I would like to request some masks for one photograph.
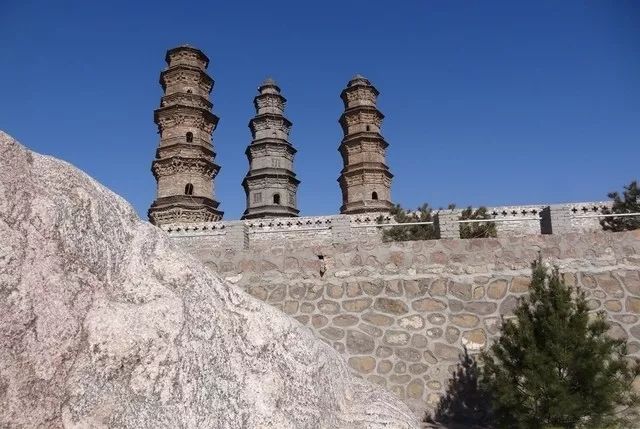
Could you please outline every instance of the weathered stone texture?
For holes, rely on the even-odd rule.
[[[574,234],[466,240],[437,240],[425,242],[384,243],[374,240],[355,241],[339,245],[321,245],[316,242],[275,242],[264,248],[250,249],[234,254],[221,252],[214,257],[213,244],[207,249],[200,239],[175,239],[179,243],[203,261],[221,265],[226,261],[237,267],[236,258],[251,262],[246,270],[224,273],[229,278],[242,275],[236,286],[251,290],[255,276],[267,254],[277,254],[279,258],[296,258],[300,269],[296,276],[277,269],[270,272],[268,278],[259,277],[261,287],[289,284],[289,296],[284,298],[285,311],[289,301],[298,299],[301,303],[297,315],[310,315],[306,323],[322,338],[326,338],[327,326],[346,331],[339,341],[347,359],[357,356],[357,367],[366,367],[368,372],[360,373],[400,396],[419,414],[446,388],[450,374],[449,366],[454,365],[465,344],[473,353],[489,343],[499,331],[502,315],[511,316],[519,298],[529,291],[530,265],[540,251],[544,259],[559,266],[568,284],[585,289],[594,311],[604,310],[618,324],[611,330],[612,335],[640,340],[640,279],[638,272],[640,237],[637,232],[609,234]],[[297,285],[303,277],[307,293],[303,299],[293,293],[291,285]],[[327,270],[321,278],[317,271],[317,254],[323,255]],[[359,363],[365,355],[375,360],[374,366]],[[638,356],[639,347],[630,346],[629,351]],[[425,384],[421,391],[415,378],[420,378]],[[327,302],[339,304],[337,313],[333,305],[326,307]],[[596,254],[592,249],[610,249]],[[422,391],[421,400],[414,397]]]
[[[278,296],[278,304],[293,313],[301,296],[286,284],[297,285],[301,276],[282,276],[279,267],[263,278],[259,272],[263,258],[237,254],[213,255],[217,267],[226,266],[234,287],[180,249],[159,229],[139,219],[126,202],[68,164],[30,153],[0,131],[0,405],[0,427],[221,428],[419,428],[412,412],[389,392],[353,376],[344,358],[293,319],[242,291],[261,279],[256,297]],[[333,338],[345,335],[318,314],[321,296],[299,304],[296,320],[334,331]],[[379,341],[368,338],[357,343],[368,355],[349,357],[348,362],[355,373],[374,373],[378,360],[373,351]],[[350,353],[341,342],[331,344],[342,354]],[[238,260],[254,259],[255,264],[237,264]]]
[[[213,181],[219,170],[219,166],[214,163],[215,153],[211,135],[218,122],[218,118],[211,112],[212,104],[209,100],[209,94],[213,87],[213,80],[206,72],[209,60],[204,53],[190,46],[180,46],[167,51],[166,60],[168,68],[160,73],[160,80],[164,93],[159,108],[154,111],[154,121],[158,127],[160,142],[152,166],[152,170],[157,182],[156,198],[149,210],[149,218],[155,225],[178,224],[219,221],[224,213],[218,209],[219,204],[215,199]]]

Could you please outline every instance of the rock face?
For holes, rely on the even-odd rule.
[[[339,355],[296,321],[220,280],[216,275],[177,247],[158,229],[138,219],[132,208],[123,200],[65,162],[31,153],[0,131],[0,427],[137,428],[418,428],[418,424],[408,408],[388,393],[353,376]]]

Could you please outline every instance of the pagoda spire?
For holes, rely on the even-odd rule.
[[[175,223],[191,223],[221,220],[223,213],[217,209],[219,205],[214,196],[214,179],[220,167],[214,163],[215,154],[212,142],[212,133],[218,124],[218,117],[212,113],[212,103],[208,100],[215,81],[205,72],[210,60],[203,52],[190,46],[180,46],[167,51],[166,60],[168,67],[160,74],[160,83],[164,92],[160,106],[154,113],[154,121],[157,125],[160,136],[160,142],[151,168],[157,183],[156,198],[149,210],[149,220],[156,225]]]
[[[377,109],[376,102],[379,93],[369,80],[360,75],[356,75],[349,82],[341,94],[345,109],[339,120],[344,134],[339,150],[343,160],[343,167],[338,181],[341,187],[343,203],[339,211],[344,214],[351,214],[375,212],[388,212],[393,206],[391,199],[391,181],[393,176],[387,166],[385,157],[388,144],[382,136],[380,130],[384,115]]]
[[[254,99],[254,105],[256,109],[256,116],[250,120],[249,126],[252,136],[252,141],[245,152],[249,162],[249,170],[242,183],[246,196],[246,209],[241,219],[277,217],[293,217],[298,215],[296,196],[299,182],[293,170],[293,163],[296,150],[289,141],[289,134],[292,123],[284,115],[284,111],[286,100],[281,94],[280,89],[272,78],[267,78],[258,89],[258,94]]]

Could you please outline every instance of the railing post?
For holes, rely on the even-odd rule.
[[[548,206],[550,209],[551,231],[552,234],[561,234],[566,233],[571,231],[571,213],[569,209],[566,205],[558,204]]]
[[[551,212],[550,206],[548,206],[543,208],[540,212],[540,222],[541,234],[551,234],[553,233],[552,229],[552,225]]]
[[[439,211],[436,216],[439,232],[440,238],[460,238],[459,225],[457,221],[459,217],[459,212],[451,210],[445,211]]]
[[[350,223],[350,219],[348,215],[337,215],[331,219],[331,229],[332,239],[334,242],[351,241],[353,233]]]
[[[247,228],[244,221],[229,221],[225,223],[227,247],[240,250],[249,248],[249,237],[248,233]]]

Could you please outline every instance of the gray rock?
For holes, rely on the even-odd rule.
[[[391,314],[400,315],[405,314],[409,311],[407,304],[400,300],[382,297],[376,299],[374,306],[375,309],[381,312]]]
[[[332,321],[335,326],[346,327],[352,326],[358,324],[359,320],[356,316],[348,314],[340,314],[342,315],[335,316]]]
[[[66,163],[29,152],[0,131],[0,360],[3,369],[0,375],[0,427],[219,428],[419,428],[407,406],[385,391],[353,376],[339,355],[291,318],[224,282],[199,262],[179,249],[158,229],[138,218],[132,208],[122,199]]]
[[[453,361],[458,360],[461,350],[455,347],[451,346],[441,343],[434,343],[434,353],[437,358],[444,360],[448,360]]]
[[[320,334],[325,337],[332,340],[338,340],[342,339],[345,335],[345,331],[342,329],[331,326],[329,326],[319,331]]]
[[[354,330],[348,330],[347,333],[346,345],[349,352],[355,354],[366,354],[374,351],[375,345],[375,341],[371,336],[361,332]]]

